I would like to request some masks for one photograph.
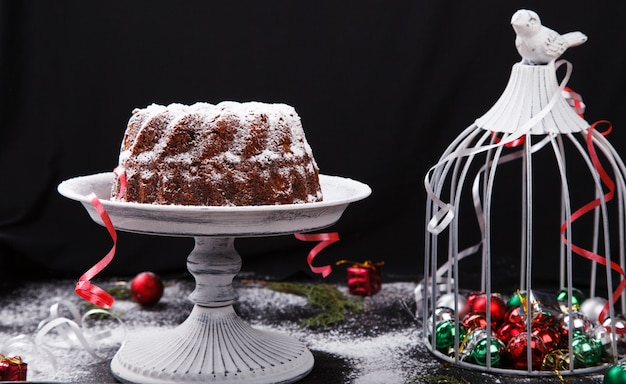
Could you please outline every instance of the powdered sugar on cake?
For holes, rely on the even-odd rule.
[[[271,104],[256,102],[241,103],[226,101],[218,104],[198,103],[192,105],[172,104],[165,106],[153,104],[143,109],[135,109],[129,122],[121,148],[119,161],[126,171],[127,193],[123,200],[142,203],[196,205],[219,205],[223,206],[288,204],[314,202],[322,199],[318,176],[319,172],[306,139],[299,116],[293,107],[283,104]],[[111,195],[117,196],[119,186],[116,182]]]

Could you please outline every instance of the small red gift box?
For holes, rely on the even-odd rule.
[[[0,355],[0,381],[26,381],[27,371],[27,364],[23,362],[20,356],[8,357]]]
[[[347,268],[347,274],[349,293],[354,295],[369,296],[374,294],[380,291],[382,284],[380,267],[384,264],[381,262],[377,263],[373,263],[370,261],[366,261],[362,263],[352,262],[352,266]],[[349,261],[342,260],[336,264],[339,264],[349,262]]]

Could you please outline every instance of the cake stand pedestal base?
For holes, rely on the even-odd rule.
[[[254,329],[236,314],[232,305],[236,298],[231,279],[240,271],[241,258],[234,248],[234,238],[201,236],[195,238],[195,246],[187,261],[188,268],[196,280],[196,287],[189,297],[195,304],[188,318],[176,328],[164,331],[156,331],[152,334],[144,334],[139,338],[128,340],[115,355],[111,363],[111,371],[120,381],[128,383],[188,383],[195,382],[280,383],[291,383],[304,377],[313,369],[314,359],[311,353],[302,342],[288,336],[272,332]]]

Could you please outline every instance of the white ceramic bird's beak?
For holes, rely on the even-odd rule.
[[[525,10],[517,10],[513,15],[510,22],[512,25],[516,25],[518,23],[522,13]]]
[[[524,11],[522,10],[518,10],[512,17],[511,21],[511,25],[515,32],[517,33],[521,33],[525,23],[523,19],[524,19],[523,15]]]

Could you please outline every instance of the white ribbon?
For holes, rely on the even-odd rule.
[[[84,326],[87,319],[94,315],[102,315],[109,316],[116,320],[120,325],[124,333],[124,340],[126,330],[121,319],[108,310],[100,309],[90,309],[81,316],[78,310],[74,304],[65,300],[61,300],[50,307],[50,316],[46,319],[40,322],[36,333],[34,339],[36,345],[45,345],[53,347],[70,347],[79,346],[95,358],[102,360],[106,358],[98,356],[93,346],[94,342],[111,336],[111,330],[106,330],[94,333],[88,332]],[[54,330],[64,341],[53,343],[49,341],[44,342],[44,337]],[[61,316],[59,310],[61,305],[65,306],[70,312],[72,319]]]
[[[112,317],[119,323],[123,333],[122,341],[126,339],[126,329],[121,319],[111,312],[103,309],[93,309],[86,312],[81,316],[77,307],[71,302],[62,299],[51,306],[49,310],[49,317],[40,322],[33,337],[24,334],[13,337],[0,344],[0,349],[12,355],[21,355],[29,366],[29,370],[37,374],[45,374],[52,379],[57,375],[59,366],[54,350],[60,348],[71,348],[77,346],[81,347],[93,357],[101,361],[107,358],[99,356],[96,352],[94,345],[96,341],[110,337],[112,333],[110,329],[94,333],[85,328],[85,323],[88,318],[95,315],[103,315]],[[45,337],[54,331],[63,341],[53,342]],[[64,317],[61,313],[62,306],[66,308],[71,318]],[[43,367],[47,363],[52,367],[51,372]]]

